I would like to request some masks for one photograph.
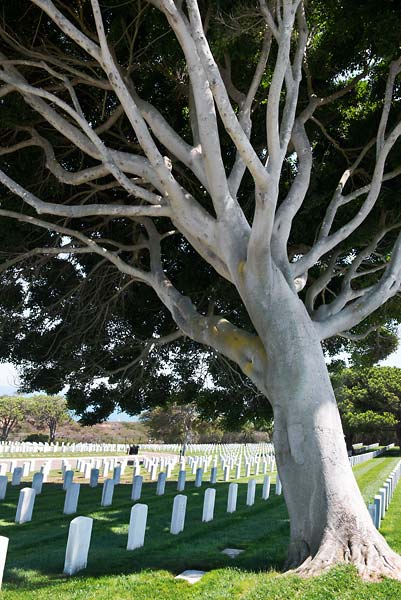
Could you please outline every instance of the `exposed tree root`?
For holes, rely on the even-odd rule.
[[[305,559],[305,552],[308,547],[306,543],[302,544],[298,543],[291,547],[289,559],[286,566],[291,572],[307,578],[321,574],[338,564],[351,564],[356,567],[360,575],[364,580],[377,581],[385,577],[401,580],[401,556],[393,551],[376,531],[373,538],[365,541],[358,535],[350,537],[346,542],[339,542],[338,537],[330,536],[322,543],[317,553],[313,556],[309,555]]]

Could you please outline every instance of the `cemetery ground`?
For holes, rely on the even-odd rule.
[[[20,486],[8,487],[6,500],[0,503],[0,520],[1,534],[10,538],[9,548],[1,597],[5,600],[40,599],[131,600],[179,600],[190,599],[215,600],[232,598],[250,600],[282,600],[291,598],[313,600],[399,600],[401,596],[401,582],[390,580],[373,583],[362,582],[352,567],[337,567],[324,575],[310,580],[303,580],[293,575],[281,575],[289,537],[289,524],[283,496],[276,496],[273,484],[268,501],[263,500],[261,495],[263,475],[257,476],[256,498],[253,507],[246,506],[247,478],[239,479],[237,511],[231,514],[226,513],[228,487],[219,468],[217,485],[211,486],[206,473],[201,488],[194,488],[194,476],[188,475],[184,493],[188,499],[184,531],[178,535],[170,534],[171,509],[176,492],[178,468],[167,482],[164,496],[156,496],[156,483],[145,479],[140,502],[148,505],[149,509],[144,547],[131,551],[126,550],[128,526],[132,502],[130,498],[132,467],[128,467],[115,489],[112,507],[100,507],[102,485],[92,489],[84,483],[83,476],[77,473],[73,480],[81,484],[77,515],[90,516],[94,521],[87,568],[71,578],[62,574],[69,523],[75,515],[63,516],[64,495],[60,471],[52,471],[40,495],[36,497],[32,521],[21,525],[14,523],[19,491],[31,483],[32,476],[25,478]],[[393,451],[356,466],[354,471],[365,500],[370,501],[399,460],[401,454]],[[401,485],[398,485],[380,530],[394,549],[401,553]],[[208,523],[201,523],[204,492],[209,487],[216,487],[216,501],[214,519]],[[206,575],[194,586],[174,577],[187,568],[207,571]],[[221,553],[226,547],[242,549],[242,553],[234,559]]]

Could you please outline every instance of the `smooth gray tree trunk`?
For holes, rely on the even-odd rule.
[[[287,566],[307,575],[317,573],[341,561],[355,564],[362,575],[369,577],[373,572],[376,577],[382,574],[394,577],[401,571],[401,559],[390,548],[374,526],[358,487],[349,462],[339,413],[324,358],[323,352],[313,324],[301,302],[291,294],[272,302],[267,322],[266,344],[268,359],[265,383],[274,413],[274,442],[279,473],[290,518],[291,535]]]

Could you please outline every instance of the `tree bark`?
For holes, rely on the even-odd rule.
[[[274,411],[274,442],[278,469],[290,518],[291,537],[286,568],[296,569],[299,574],[307,576],[319,573],[339,562],[353,563],[364,578],[378,578],[383,575],[401,579],[401,557],[392,551],[374,526],[355,479],[348,458],[341,421],[320,343],[314,325],[301,302],[291,293],[270,301],[265,340],[268,360],[264,384]]]

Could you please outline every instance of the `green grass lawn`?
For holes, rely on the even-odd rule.
[[[44,484],[43,494],[37,497],[31,524],[15,525],[14,520],[19,488],[9,488],[6,500],[0,504],[0,534],[11,538],[1,598],[8,600],[66,598],[92,600],[114,599],[147,600],[215,599],[276,600],[295,598],[319,600],[376,600],[399,600],[401,596],[401,583],[390,581],[374,584],[362,583],[351,567],[340,567],[321,577],[305,581],[293,576],[284,576],[277,573],[283,564],[289,537],[289,521],[283,498],[274,495],[274,486],[268,502],[261,500],[261,474],[258,480],[255,506],[245,507],[246,484],[244,479],[239,481],[237,512],[227,516],[226,509],[228,484],[221,481],[217,484],[215,519],[207,524],[201,523],[203,496],[207,483],[197,490],[189,480],[185,492],[188,497],[185,531],[174,537],[169,532],[172,503],[176,493],[176,481],[167,481],[165,497],[155,496],[156,484],[148,481],[144,483],[141,501],[149,506],[147,533],[144,547],[131,552],[125,551],[130,510],[130,484],[116,486],[112,508],[100,508],[101,486],[93,489],[81,485],[78,514],[94,517],[92,540],[87,569],[71,579],[62,575],[68,527],[72,517],[62,515],[64,495],[59,483]],[[354,470],[365,499],[369,501],[399,460],[399,456],[393,453],[359,465]],[[394,549],[401,552],[401,487],[400,483],[382,526],[382,531]],[[175,580],[174,576],[185,569],[201,569],[209,572],[193,587],[183,581]],[[243,548],[244,552],[234,560],[220,553],[226,547]],[[130,468],[123,480],[130,480],[133,472]]]

